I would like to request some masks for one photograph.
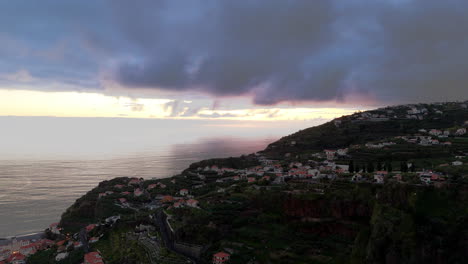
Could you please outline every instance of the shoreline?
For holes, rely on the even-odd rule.
[[[18,240],[23,240],[40,239],[44,237],[45,237],[45,231],[39,231],[35,232],[27,234],[13,235],[15,236],[0,237],[0,243],[6,241],[10,241],[14,239],[15,238]]]

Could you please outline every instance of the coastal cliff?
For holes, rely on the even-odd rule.
[[[400,106],[378,109],[342,117],[317,127],[305,129],[271,144],[264,151],[235,158],[206,160],[192,164],[178,175],[163,179],[118,178],[103,182],[78,200],[62,215],[60,240],[77,241],[79,233],[84,233],[90,250],[100,251],[106,263],[211,263],[215,254],[229,258],[230,263],[461,263],[468,258],[468,158],[468,138],[466,132],[468,113],[466,103]],[[70,246],[62,250],[75,251]]]

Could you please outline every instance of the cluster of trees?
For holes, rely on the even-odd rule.
[[[371,173],[375,171],[385,171],[392,172],[393,170],[392,161],[378,162],[375,165],[373,161],[372,161],[355,163],[354,160],[350,160],[349,163],[349,172],[351,173],[358,172],[362,171],[363,172]],[[400,171],[403,172],[415,172],[416,168],[414,164],[415,163],[408,165],[409,164],[405,161],[401,161],[400,164]]]

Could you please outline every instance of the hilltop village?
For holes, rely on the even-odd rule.
[[[63,214],[60,222],[52,224],[46,231],[47,239],[18,242],[14,245],[0,247],[0,263],[168,263],[355,263],[370,262],[401,263],[411,258],[428,263],[443,263],[434,261],[447,256],[455,260],[466,257],[457,250],[467,245],[457,233],[467,229],[464,221],[459,218],[467,211],[468,155],[468,111],[466,102],[449,103],[412,105],[383,108],[342,117],[315,128],[311,128],[286,137],[272,144],[264,151],[235,158],[205,160],[193,164],[178,175],[163,179],[121,178],[105,181],[78,200]],[[452,241],[452,248],[441,246],[444,241]],[[435,236],[442,244],[433,244]]]

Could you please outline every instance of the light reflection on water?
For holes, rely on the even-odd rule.
[[[121,176],[134,176],[146,178],[161,178],[175,175],[192,163],[206,158],[237,156],[262,150],[270,143],[283,136],[304,128],[322,123],[324,120],[272,122],[209,121],[191,120],[157,120],[89,118],[17,117],[0,117],[0,237],[29,233],[42,230],[51,223],[57,221],[64,210],[76,200],[103,180]]]
[[[64,210],[78,198],[97,185],[100,181],[122,176],[134,176],[146,178],[161,178],[170,176],[178,173],[192,163],[206,158],[237,156],[246,153],[251,153],[262,149],[274,139],[252,140],[229,138],[214,140],[204,140],[191,144],[176,144],[150,152],[146,152],[103,160],[96,159],[68,160],[51,159],[47,160],[32,160],[28,159],[12,160],[0,160],[0,237],[12,235],[25,234],[41,230],[53,222],[57,221]]]

